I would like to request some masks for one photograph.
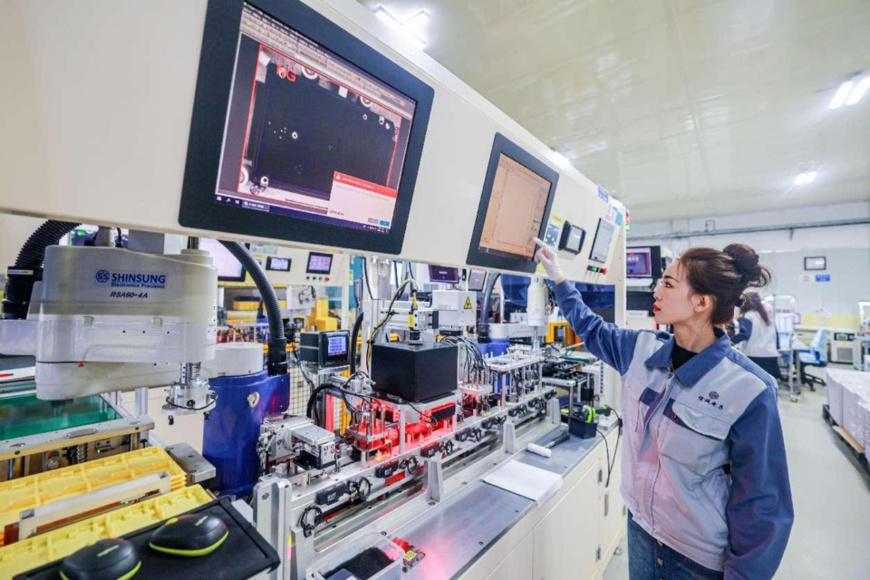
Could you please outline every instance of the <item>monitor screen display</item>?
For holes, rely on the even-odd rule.
[[[630,278],[648,278],[652,277],[652,261],[651,248],[645,247],[643,248],[628,248],[626,254],[626,276]]]
[[[266,269],[270,271],[274,271],[289,272],[291,264],[291,259],[282,257],[269,256],[267,258]]]
[[[481,252],[494,253],[528,259],[532,258],[536,249],[534,238],[539,237],[547,217],[546,213],[552,182],[546,179],[504,153],[500,153],[492,189],[480,239],[479,248]]]
[[[589,259],[601,263],[606,262],[608,257],[610,245],[616,229],[615,225],[599,218],[599,222]]]
[[[434,283],[449,283],[454,284],[459,281],[459,274],[457,268],[429,265],[430,281]]]
[[[469,274],[468,281],[468,291],[482,292],[484,290],[486,279],[486,271],[482,270],[476,270],[472,269]]]
[[[218,277],[219,281],[223,281],[244,282],[246,274],[244,267],[218,240],[205,238],[201,238],[199,244],[199,249],[208,251],[212,257],[214,264],[218,271]]]
[[[418,102],[358,67],[284,23],[247,3],[243,4],[238,45],[214,202],[257,211],[299,218],[388,235],[393,225],[398,192]]]
[[[348,344],[347,346],[348,336],[345,334],[336,334],[327,336],[327,352],[328,356],[335,356],[347,354]]]
[[[331,270],[332,254],[319,253],[310,251],[306,272],[310,274],[329,274]]]

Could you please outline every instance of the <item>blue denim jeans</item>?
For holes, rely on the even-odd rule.
[[[630,580],[720,580],[724,579],[724,574],[704,567],[658,541],[636,524],[629,513],[628,522],[628,559]]]

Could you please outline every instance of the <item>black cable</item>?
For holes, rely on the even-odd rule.
[[[480,318],[478,326],[478,335],[484,337],[488,337],[489,311],[489,304],[494,287],[501,274],[497,273],[497,274],[488,276],[483,298]]]
[[[259,291],[265,307],[269,329],[267,368],[269,376],[282,375],[287,373],[286,341],[279,302],[276,292],[259,262],[254,258],[246,247],[236,242],[229,242],[221,240],[220,242],[244,267],[251,276]]]
[[[315,421],[319,426],[319,421],[316,412],[315,406],[317,397],[322,391],[332,386],[327,383],[319,386],[315,387],[312,393],[309,398],[306,408],[306,415],[307,417],[315,419]]]
[[[14,268],[24,268],[41,267],[44,261],[45,251],[48,246],[57,245],[62,237],[78,226],[79,222],[67,222],[52,220],[48,220],[38,227],[25,242],[20,251],[15,262]]]
[[[165,400],[166,404],[171,407],[181,409],[192,411],[201,411],[209,408],[215,404],[216,400],[214,399],[206,405],[199,407],[189,407],[175,404],[171,402],[169,396]]]
[[[611,472],[611,463],[609,447],[606,437],[603,432],[599,429],[596,430],[602,437],[604,441],[607,455],[607,459],[606,463],[608,467],[607,474],[607,479],[605,485],[606,488],[609,487],[609,484]]]
[[[612,460],[610,454],[607,439],[603,432],[599,429],[596,430],[602,437],[606,446],[607,456],[607,464],[608,468],[607,473],[607,479],[605,485],[606,489],[609,485],[612,471],[615,466],[615,464],[617,457],[619,442],[621,438],[622,428],[622,420],[615,410],[611,409],[609,410],[616,415],[618,427],[617,439]]]
[[[76,222],[67,222],[48,220],[42,224],[31,234],[22,247],[13,266],[8,270],[4,299],[2,303],[2,318],[9,319],[26,319],[30,304],[34,283],[42,280],[42,268],[47,247],[58,244],[61,238],[80,224]]]
[[[367,289],[370,299],[370,300],[374,301],[373,295],[371,289],[367,269],[367,259],[364,257],[362,257],[363,265],[363,271],[366,289]]]
[[[310,537],[316,527],[322,520],[322,510],[318,507],[314,505],[309,505],[303,512],[299,520],[299,524],[303,531],[305,537]],[[308,517],[311,512],[315,515],[309,523]]]
[[[357,353],[357,344],[364,316],[364,314],[361,309],[355,321],[351,337],[350,352],[350,372],[352,377],[357,371],[356,355]]]

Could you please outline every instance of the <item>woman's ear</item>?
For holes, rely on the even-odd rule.
[[[713,308],[714,301],[712,295],[698,294],[694,294],[691,298],[693,305],[693,309],[695,313],[700,314],[711,312]]]

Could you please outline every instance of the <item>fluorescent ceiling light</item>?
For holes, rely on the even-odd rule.
[[[810,171],[802,172],[795,177],[794,184],[798,186],[809,184],[815,181],[818,172],[814,171]]]
[[[863,78],[851,91],[845,102],[846,105],[853,105],[860,101],[868,91],[870,88],[870,75]]]
[[[564,155],[557,151],[553,150],[551,152],[551,156],[556,163],[561,166],[565,168],[569,168],[573,166],[570,160]]]
[[[849,96],[854,84],[852,81],[843,82],[829,105],[829,109],[837,109],[843,106],[846,100]]]
[[[421,10],[405,20],[400,20],[382,5],[378,5],[375,11],[375,15],[413,45],[421,50],[425,49],[426,43],[416,32],[429,21],[429,15],[425,10]]]

